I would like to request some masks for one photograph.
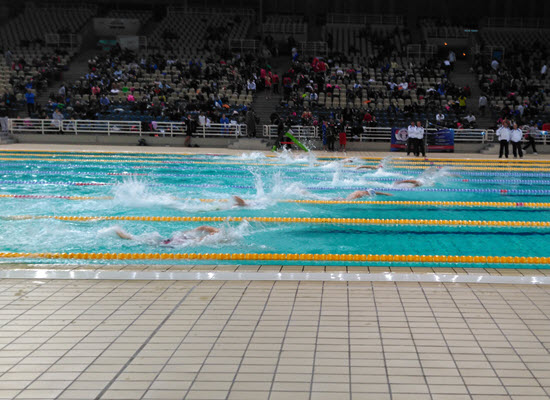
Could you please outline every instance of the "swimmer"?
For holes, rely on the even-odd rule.
[[[241,207],[245,207],[249,205],[245,200],[238,196],[234,195],[232,197],[234,201],[236,206]]]
[[[371,190],[359,190],[354,192],[347,196],[346,200],[353,200],[361,198],[367,196],[377,195],[388,196],[393,196],[392,194],[388,193]]]
[[[356,168],[357,170],[361,169],[365,169],[376,170],[383,168],[382,165],[374,166],[367,165],[363,165]]]
[[[414,187],[418,187],[423,186],[423,183],[421,181],[413,179],[409,179],[405,180],[402,180],[394,182],[394,184],[398,185],[405,184],[410,184],[414,186]]]
[[[170,238],[161,240],[159,244],[167,245],[170,244],[179,244],[190,241],[194,241],[199,242],[209,235],[213,235],[221,231],[219,229],[214,227],[208,226],[200,226],[200,227],[193,229],[185,231],[176,232]],[[135,236],[128,233],[117,227],[114,232],[122,239],[129,240],[136,240]]]

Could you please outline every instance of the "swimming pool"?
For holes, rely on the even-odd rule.
[[[1,262],[76,264],[164,264],[316,264],[491,267],[544,268],[549,265],[550,202],[550,162],[538,161],[443,160],[435,158],[428,161],[409,158],[366,159],[317,158],[311,153],[265,155],[261,153],[248,153],[241,156],[92,152],[1,151],[0,156],[0,224]],[[185,233],[182,240],[170,240],[174,235],[203,225],[219,228],[219,232],[210,235]],[[347,197],[354,191],[368,189],[389,193],[391,197],[379,195],[348,201]],[[418,179],[424,184],[420,187],[394,183],[406,179]],[[232,195],[241,196],[247,203],[246,207],[237,207]],[[121,239],[116,231],[126,232],[132,240]],[[358,169],[359,166],[382,166],[376,170]]]

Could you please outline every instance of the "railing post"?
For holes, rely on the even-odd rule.
[[[74,122],[74,126],[75,136],[79,135],[78,134],[78,120],[75,120]]]
[[[207,137],[206,136],[206,122],[205,125],[202,126],[203,134],[203,138]]]
[[[44,121],[45,120],[41,120],[41,131],[43,135],[45,134]]]
[[[110,125],[110,121],[107,121],[107,132],[109,137],[110,135],[110,129],[111,129]]]

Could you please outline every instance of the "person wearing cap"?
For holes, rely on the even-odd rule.
[[[521,145],[521,141],[523,136],[523,131],[519,128],[517,123],[513,123],[513,128],[511,131],[510,138],[511,144],[512,142],[512,147],[514,158],[517,158],[518,154],[520,158],[523,158],[523,153]]]
[[[504,154],[507,159],[509,155],[509,143],[511,134],[511,130],[509,128],[509,123],[506,119],[502,121],[502,125],[496,132],[496,134],[499,139],[500,144],[499,155],[501,159]]]

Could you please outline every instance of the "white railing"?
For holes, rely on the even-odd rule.
[[[273,34],[296,35],[305,35],[307,32],[307,24],[303,23],[287,22],[272,23],[268,22],[262,24],[262,30],[264,34]]]
[[[292,125],[290,129],[293,136],[298,139],[306,139],[310,140],[315,139],[319,136],[318,135],[317,127],[313,126],[304,126]],[[278,129],[277,125],[263,125],[263,136],[269,138],[274,138],[278,136]],[[286,126],[285,131],[286,133]]]
[[[459,130],[455,130],[454,138],[455,142],[467,142],[482,143],[494,141],[494,131],[481,129],[463,129]],[[389,142],[391,139],[392,128],[386,127],[363,127],[363,132],[358,137],[359,142],[365,142],[369,141],[374,142],[378,141],[383,142]],[[320,139],[321,127],[315,126],[291,126],[292,134],[299,139]],[[277,137],[277,125],[264,125],[263,130],[263,136],[269,138],[273,138]],[[425,130],[427,135],[432,134],[438,131],[439,129],[430,128]],[[351,136],[351,130],[347,129],[348,134]]]
[[[242,53],[247,52],[253,52],[255,53],[259,51],[261,47],[259,40],[245,39],[229,39],[229,48],[232,50],[237,50]]]
[[[150,122],[151,130],[142,130],[142,123],[138,121],[79,120],[54,120],[32,119],[9,119],[8,130],[13,134],[35,133],[36,134],[72,134],[76,135],[83,134],[101,134],[112,135],[110,134],[140,135],[156,134],[160,136],[186,135],[186,128],[184,123],[180,122]],[[234,123],[226,124],[221,124],[217,123],[206,126],[197,126],[194,136],[203,137],[237,137],[247,135],[247,128],[245,124],[238,124]]]
[[[484,26],[489,28],[494,27],[517,28],[533,28],[548,29],[548,25],[547,20],[540,18],[533,18],[511,17],[487,17],[483,22]]]
[[[247,17],[254,18],[256,12],[252,9],[246,8],[204,8],[181,6],[169,6],[167,9],[169,15],[177,13],[179,14],[192,15],[219,15],[217,14],[226,15],[239,15]]]
[[[73,49],[81,46],[82,38],[80,35],[70,34],[46,33],[45,36],[45,42],[47,46],[66,47]]]
[[[340,14],[329,14],[327,17],[327,24],[341,24],[370,25],[374,24],[387,25],[403,25],[403,16],[397,15],[389,15],[375,14],[371,15],[351,14]]]
[[[303,55],[318,56],[326,56],[328,53],[328,47],[327,42],[319,41],[312,42],[299,42],[299,53]]]
[[[408,58],[424,56],[432,56],[437,53],[437,46],[430,44],[420,45],[422,44],[409,44],[406,49]]]

